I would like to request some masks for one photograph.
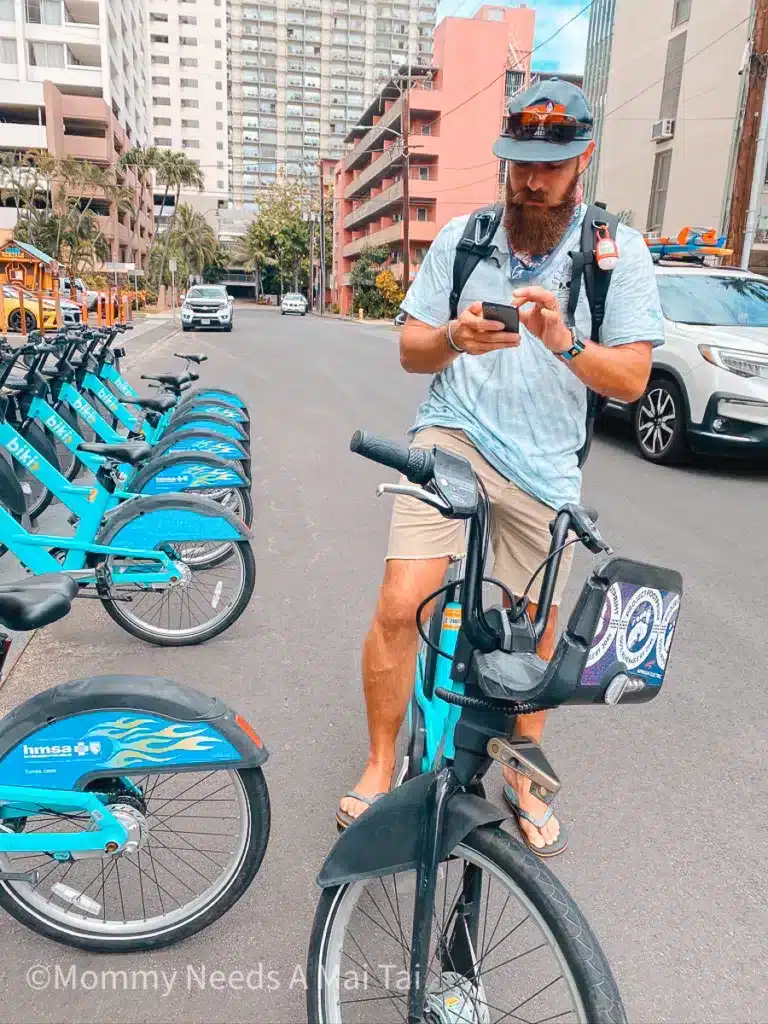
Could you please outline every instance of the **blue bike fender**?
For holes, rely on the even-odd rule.
[[[153,459],[140,469],[128,484],[132,492],[149,495],[174,493],[179,491],[194,490],[217,489],[228,487],[243,488],[249,486],[247,479],[238,467],[215,455],[203,452],[195,453],[190,452],[187,458],[183,455],[167,453],[157,459]]]
[[[167,679],[139,676],[107,675],[71,681],[41,692],[13,710],[0,724],[0,773],[5,785],[58,789],[82,789],[90,779],[114,773],[173,771],[257,767],[268,759],[268,750],[250,725],[219,699]]]
[[[231,511],[204,497],[192,494],[139,495],[119,506],[105,521],[96,543],[122,548],[156,549],[165,544],[188,541],[206,542],[251,540],[252,535],[247,526]]]
[[[317,878],[318,884],[324,888],[414,869],[418,867],[422,830],[429,790],[436,773],[429,772],[410,780],[379,799],[352,824],[342,832],[327,858]],[[478,826],[499,823],[509,817],[509,813],[474,794],[459,791],[446,804],[440,855],[442,861],[468,833]]]

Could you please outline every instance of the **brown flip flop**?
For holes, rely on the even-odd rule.
[[[553,810],[550,806],[542,816],[537,818],[520,808],[516,791],[510,784],[505,783],[503,793],[505,800],[514,813],[519,823],[520,819],[524,819],[539,830],[552,818]],[[524,831],[520,829],[521,837],[527,848],[537,856],[544,859],[556,856],[564,852],[568,844],[568,833],[561,821],[559,837],[554,843],[540,848],[531,843]]]
[[[363,803],[369,807],[376,801],[387,794],[384,792],[378,793],[371,797],[366,796],[355,791],[348,791],[341,799],[351,798]],[[336,823],[339,831],[343,831],[361,816],[353,816],[339,807],[336,816]]]

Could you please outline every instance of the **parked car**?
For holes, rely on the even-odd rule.
[[[212,327],[231,332],[233,325],[233,299],[222,285],[195,285],[188,289],[181,309],[182,331],[189,331],[199,327]]]
[[[9,332],[20,332],[22,320],[18,292],[18,288],[4,284],[3,289],[5,311]],[[38,329],[39,312],[38,299],[35,293],[24,290],[24,315],[27,331]],[[60,296],[59,302],[64,325],[69,326],[81,323],[81,311],[79,306]],[[56,302],[51,298],[46,296],[43,300],[43,325],[46,330],[56,328]]]
[[[286,293],[283,297],[281,303],[281,315],[288,313],[295,313],[303,316],[307,314],[308,305],[306,297],[299,293]]]
[[[76,294],[76,302],[81,305],[85,298],[89,312],[95,310],[99,292],[93,289],[89,289],[81,278],[75,278],[73,282]],[[69,296],[71,291],[70,279],[65,277],[61,279],[60,286],[60,290],[63,295]]]
[[[606,414],[617,413],[631,418],[635,440],[641,454],[650,461],[660,463],[678,462],[688,452],[744,455],[768,451],[768,277],[734,269],[701,266],[662,261],[655,267],[665,322],[665,345],[654,350],[652,373],[644,396],[631,406],[611,399],[606,406]]]

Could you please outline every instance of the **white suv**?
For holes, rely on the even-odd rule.
[[[631,415],[636,443],[645,459],[663,464],[681,460],[687,452],[749,454],[768,451],[768,278],[744,271],[659,261],[656,270],[665,324],[665,344],[654,350],[652,375],[643,399],[631,406],[610,399],[605,410]]]

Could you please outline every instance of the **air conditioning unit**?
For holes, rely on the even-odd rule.
[[[653,123],[651,137],[652,141],[659,142],[668,140],[674,138],[675,126],[675,119],[661,119]]]

